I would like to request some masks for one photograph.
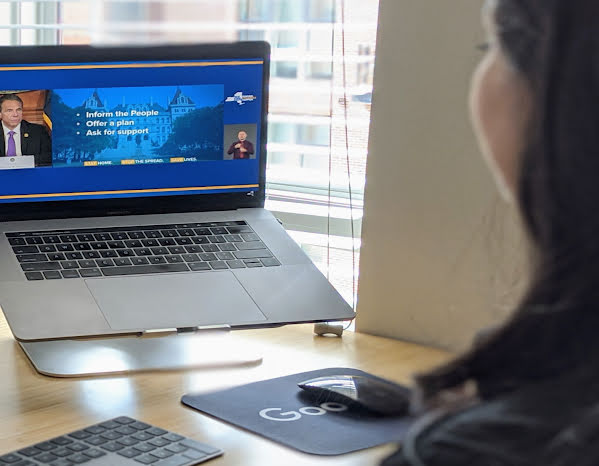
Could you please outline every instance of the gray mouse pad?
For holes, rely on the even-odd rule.
[[[182,403],[219,419],[255,433],[269,439],[306,453],[318,455],[337,455],[372,447],[386,443],[400,440],[414,419],[407,416],[383,417],[355,408],[345,409],[337,403],[319,403],[310,398],[296,384],[311,378],[341,374],[358,375],[379,379],[375,376],[356,369],[340,368],[327,368],[258,382],[211,393],[196,395],[186,395],[182,397]]]

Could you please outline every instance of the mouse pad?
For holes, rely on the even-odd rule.
[[[379,379],[375,376],[356,369],[340,368],[327,368],[253,383],[221,391],[197,395],[186,395],[182,397],[182,403],[219,419],[250,431],[269,439],[306,453],[318,455],[338,455],[400,440],[414,419],[407,416],[385,417],[370,413],[353,406],[347,407],[338,403],[323,403],[307,396],[296,384],[312,378],[341,374],[358,375]]]

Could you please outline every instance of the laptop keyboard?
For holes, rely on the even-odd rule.
[[[17,232],[5,233],[27,280],[45,280],[178,272],[201,271],[280,266],[279,262],[247,223],[243,221],[223,222],[154,225],[130,227]]]
[[[119,466],[149,464],[156,466],[178,466],[195,465],[223,454],[222,450],[128,417],[122,416],[83,429],[0,456],[0,465],[25,466],[43,465],[62,466],[70,466],[78,464]]]

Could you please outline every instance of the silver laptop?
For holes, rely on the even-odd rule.
[[[14,103],[17,96],[24,106],[29,147],[40,147],[34,170],[0,170],[0,305],[17,340],[24,341],[194,330],[213,327],[247,328],[354,318],[354,312],[264,207],[266,154],[266,116],[268,97],[269,45],[263,42],[123,48],[75,46],[0,48],[1,93]]]
[[[11,169],[15,169],[34,168],[35,165],[34,160],[34,156],[30,155],[24,155],[22,156],[0,157],[0,170]]]

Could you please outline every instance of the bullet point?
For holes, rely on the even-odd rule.
[[[78,131],[75,133],[78,135],[80,135],[80,132]]]
[[[80,115],[80,113],[77,113],[76,116],[79,117]]]
[[[81,125],[79,124],[81,123],[77,122],[77,126]]]

